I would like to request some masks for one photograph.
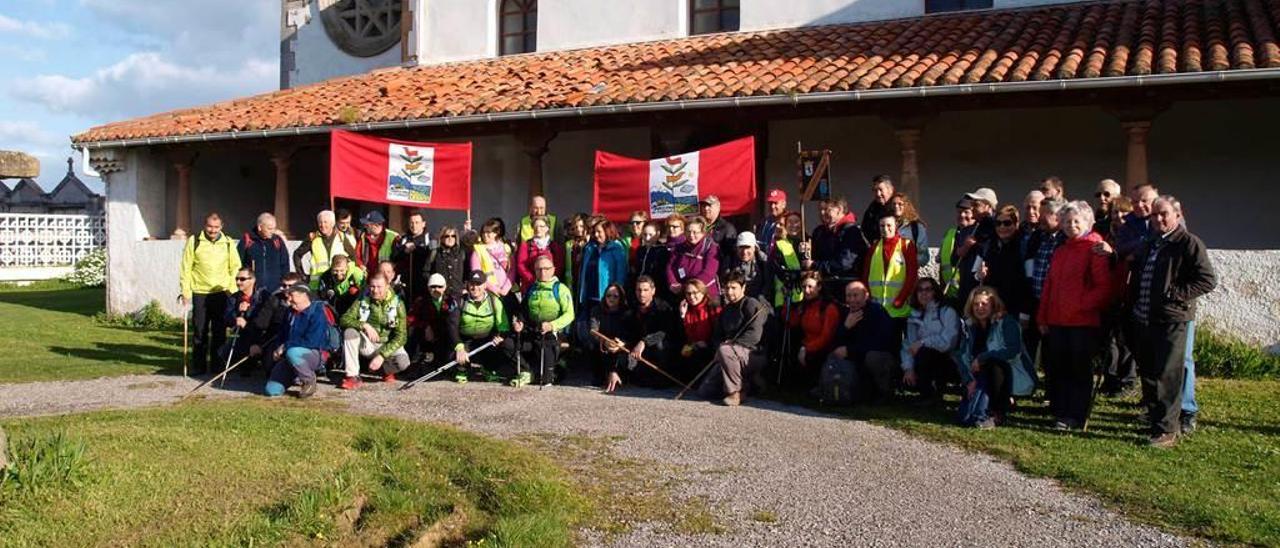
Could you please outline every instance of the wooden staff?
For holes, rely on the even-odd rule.
[[[679,400],[692,386],[697,384],[699,380],[717,362],[714,356],[708,363],[694,378],[689,385],[675,396],[674,400]],[[748,321],[740,327],[738,332],[732,339],[740,337],[746,329],[758,316],[766,307],[762,304],[756,311]],[[749,297],[743,297],[744,299]]]
[[[642,356],[636,360],[653,369],[678,385],[683,387],[686,391],[691,387],[668,373]],[[630,353],[632,351],[626,348],[622,341],[618,339],[609,337],[594,329],[589,332],[602,341],[606,341],[614,344]]]

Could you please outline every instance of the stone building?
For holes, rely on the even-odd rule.
[[[590,210],[592,157],[597,148],[641,158],[685,152],[742,135],[756,135],[759,184],[795,189],[795,147],[833,150],[833,186],[861,211],[872,175],[888,173],[920,204],[925,220],[940,228],[951,222],[951,204],[968,188],[991,185],[1005,201],[1016,202],[1048,174],[1064,178],[1070,196],[1089,197],[1097,180],[1112,177],[1127,185],[1150,181],[1184,199],[1193,228],[1215,249],[1251,251],[1223,257],[1223,265],[1268,263],[1275,278],[1280,219],[1268,209],[1277,199],[1272,121],[1280,120],[1280,0],[790,0],[636,0],[628,3],[590,0],[282,0],[281,91],[91,128],[73,139],[107,181],[111,258],[108,308],[131,311],[153,298],[168,304],[176,290],[177,243],[160,241],[178,229],[191,230],[205,210],[220,210],[231,232],[245,230],[258,211],[273,210],[290,233],[304,234],[315,211],[327,206],[328,133],[333,127],[407,139],[474,142],[473,217],[519,216],[531,194],[544,193],[557,213]],[[1211,320],[1270,345],[1280,340],[1275,283],[1229,277],[1218,303],[1261,307],[1261,320],[1209,312]],[[431,213],[432,228],[461,220],[457,212]],[[389,208],[393,225],[404,212]]]

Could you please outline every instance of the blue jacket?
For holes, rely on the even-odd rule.
[[[299,347],[321,351],[328,350],[328,341],[330,320],[327,316],[326,306],[322,301],[316,300],[303,312],[291,311],[284,333],[285,349]]]
[[[256,286],[271,291],[280,287],[282,277],[291,271],[290,260],[290,253],[284,239],[277,235],[273,235],[268,239],[262,239],[256,230],[245,233],[237,244],[237,248],[242,266],[253,270],[256,280]]]
[[[1036,388],[1036,373],[1029,355],[1023,345],[1021,328],[1018,320],[1013,315],[1006,315],[991,326],[987,335],[986,351],[974,356],[973,352],[974,344],[973,329],[969,321],[961,322],[962,338],[954,356],[962,383],[968,383],[974,379],[969,365],[976,357],[982,365],[989,360],[999,360],[1009,363],[1012,375],[1011,385],[1011,394],[1015,396],[1029,396]]]
[[[617,240],[606,242],[603,251],[594,239],[588,242],[584,249],[580,276],[576,278],[578,287],[576,289],[580,302],[599,301],[608,287],[612,283],[625,284],[627,272],[627,249]],[[596,287],[586,287],[588,269],[595,269],[597,282]]]

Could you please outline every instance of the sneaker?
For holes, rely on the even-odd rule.
[[[466,371],[457,371],[454,376],[454,381],[459,384],[464,384],[468,382],[468,375]]]
[[[343,390],[354,390],[358,388],[362,385],[362,380],[358,377],[345,377],[339,385],[339,388]]]
[[[1165,434],[1156,435],[1149,438],[1148,445],[1152,447],[1161,448],[1170,448],[1177,444],[1177,435],[1172,433],[1163,433]]]
[[[382,380],[385,383],[392,383],[397,382],[396,374],[391,373],[383,375]]]
[[[740,406],[742,399],[740,392],[734,392],[724,397],[721,401],[723,405],[732,407],[735,406]]]
[[[298,394],[298,399],[306,399],[312,397],[316,391],[317,383],[313,380],[311,381],[303,382],[300,387]]]
[[[976,423],[975,422],[975,427],[981,430],[988,430],[995,429],[997,425],[994,418],[989,417],[985,419]]]
[[[1069,431],[1074,427],[1071,421],[1067,419],[1059,419],[1054,422],[1052,429],[1058,431]]]
[[[503,380],[497,372],[488,370],[484,370],[483,375],[484,381],[487,382],[499,383]]]
[[[1188,435],[1194,432],[1197,428],[1197,420],[1195,414],[1185,413],[1180,416],[1180,429],[1182,435]]]
[[[532,376],[530,372],[525,371],[520,373],[510,381],[510,385],[514,387],[519,387],[528,385],[532,383]]]

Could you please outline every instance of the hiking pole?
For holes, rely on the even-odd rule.
[[[225,376],[232,370],[248,360],[251,356],[246,355],[223,371],[217,375],[203,382],[179,399],[184,400],[192,394],[200,389],[213,383],[220,379],[224,379],[222,387],[225,387]]]
[[[543,333],[540,343],[540,363],[539,392],[549,384],[546,379],[545,371],[546,367],[546,355],[547,337],[548,333]],[[555,338],[552,332],[553,339],[558,345],[558,339]]]
[[[694,386],[698,384],[699,380],[716,362],[716,357],[713,356],[712,360],[700,371],[684,389],[677,393],[674,399],[678,400],[682,398],[684,394]],[[733,339],[740,337],[744,333],[746,329],[758,316],[765,308],[762,306],[757,308],[756,312],[752,316],[739,330]]]
[[[458,360],[455,359],[428,374],[408,382],[401,386],[399,390],[403,391],[419,383],[433,378],[448,369],[458,364]],[[495,346],[492,340],[482,345],[467,353],[468,358],[469,358],[490,347]]]
[[[684,387],[687,391],[690,387],[662,369],[644,357],[639,357],[637,361],[653,369],[678,385]],[[609,337],[604,335],[598,331],[593,329],[590,333],[603,341],[611,342],[630,352],[626,347],[621,340]]]
[[[520,386],[520,378],[522,367],[522,344],[521,340],[522,330],[516,332],[516,378],[512,381],[513,386]]]
[[[222,383],[219,388],[225,388],[225,373],[229,367],[234,353],[234,349],[240,333],[240,328],[236,327],[232,331],[228,345],[228,354],[226,362],[224,365],[224,372],[222,376]]]
[[[183,339],[182,362],[182,369],[184,378],[188,376],[188,362],[189,354],[188,350],[189,322],[189,311],[190,313],[189,303],[183,302],[182,295],[178,295],[178,301],[183,303]]]

